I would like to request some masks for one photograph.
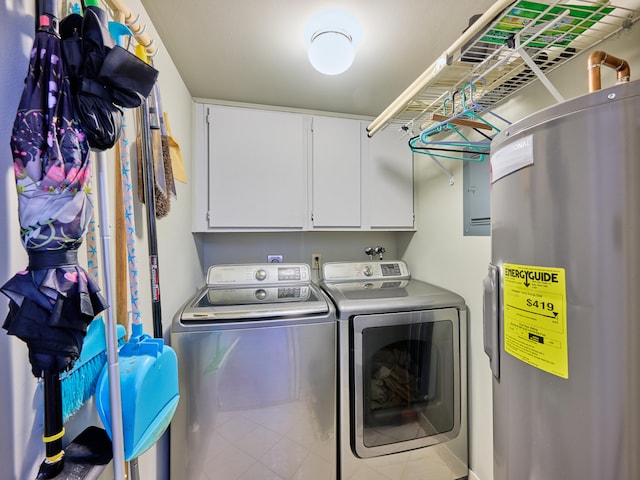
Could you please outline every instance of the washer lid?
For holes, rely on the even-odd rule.
[[[315,286],[311,284],[305,285],[292,285],[272,287],[214,288],[206,287],[202,289],[184,309],[181,316],[181,321],[237,321],[263,319],[302,317],[325,315],[330,311],[329,304],[320,290]]]

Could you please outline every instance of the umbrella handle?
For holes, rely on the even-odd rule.
[[[36,479],[50,479],[56,477],[62,470],[64,466],[64,451],[62,448],[62,439],[65,432],[63,425],[62,402],[61,383],[59,374],[55,373],[45,373],[44,378],[44,426],[43,441],[45,445],[46,457],[40,466]]]
[[[58,0],[37,0],[36,9],[37,7],[36,18],[36,31],[43,31],[57,35],[59,30],[58,13]]]

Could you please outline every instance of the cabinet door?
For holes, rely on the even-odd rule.
[[[208,125],[209,140],[208,224],[210,228],[247,229],[302,229],[305,224],[307,204],[306,190],[307,178],[307,155],[304,116],[292,113],[219,106],[209,106]]]
[[[332,229],[351,228],[361,228],[361,166],[360,143],[360,120],[313,116],[312,153],[312,227]]]
[[[400,132],[389,130],[378,131],[371,139],[364,135],[363,141],[368,143],[362,148],[366,152],[368,170],[364,203],[367,205],[369,223],[369,227],[373,229],[414,229],[413,178],[413,155],[407,143],[406,137],[402,138]]]

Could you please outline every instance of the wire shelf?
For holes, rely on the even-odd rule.
[[[479,18],[469,29],[474,28],[440,56],[418,79],[381,114],[368,127],[370,137],[383,128],[394,128],[414,136],[438,122],[433,119],[434,114],[453,115],[469,106],[469,101],[481,108],[491,108],[510,97],[532,82],[613,35],[632,26],[640,17],[640,10],[629,5],[622,5],[625,0],[618,0],[614,6],[612,2],[595,1],[575,1],[563,4],[559,0],[537,1],[500,1],[495,6],[500,9],[497,14],[490,10]],[[525,58],[530,58],[535,64],[532,70]]]

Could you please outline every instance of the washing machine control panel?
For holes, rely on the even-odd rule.
[[[294,281],[299,281],[303,280],[304,274],[299,266],[293,266],[289,267],[285,266],[281,266],[277,268],[277,280],[285,282]],[[308,274],[306,278],[308,281]]]
[[[263,264],[216,265],[210,267],[207,274],[207,285],[212,286],[246,286],[262,284],[275,285],[286,283],[306,283],[310,282],[310,267],[306,264],[267,263]]]
[[[323,279],[326,281],[342,281],[366,279],[370,280],[375,279],[397,279],[411,277],[406,264],[402,261],[370,261],[368,262],[328,262],[323,265]]]
[[[230,305],[248,305],[262,303],[297,302],[303,302],[309,300],[312,294],[311,287],[307,286],[289,287],[267,287],[261,288],[248,288],[244,287],[236,288],[226,288],[210,289],[206,293],[200,300],[198,307],[210,307]]]

